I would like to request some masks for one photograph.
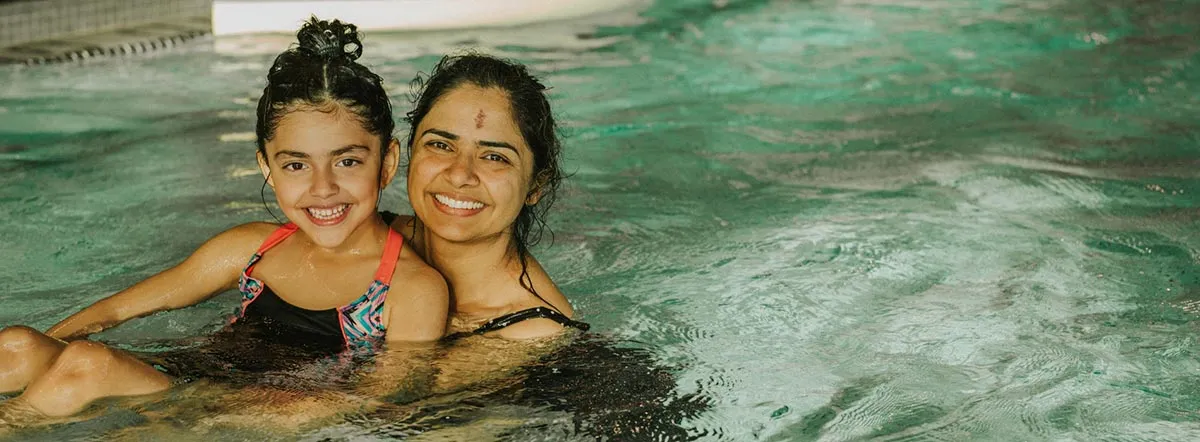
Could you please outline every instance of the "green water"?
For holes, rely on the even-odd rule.
[[[646,351],[674,374],[677,392],[707,404],[704,412],[678,423],[692,436],[706,440],[1188,440],[1200,438],[1199,275],[1200,239],[1200,1],[845,1],[665,2],[581,24],[434,34],[367,34],[364,61],[388,79],[398,110],[407,108],[408,79],[463,43],[529,63],[553,88],[554,105],[564,129],[569,184],[551,218],[557,241],[536,253],[597,332]],[[46,325],[185,256],[202,240],[236,223],[269,218],[261,206],[250,132],[263,74],[287,37],[225,38],[153,57],[0,71],[0,325]],[[137,320],[100,336],[130,349],[211,332],[237,301],[227,295],[193,308]],[[565,424],[537,410],[513,439],[558,439]],[[384,206],[406,212],[403,188],[386,191]],[[361,434],[334,427],[318,434]],[[498,407],[489,412],[501,419],[513,411]]]

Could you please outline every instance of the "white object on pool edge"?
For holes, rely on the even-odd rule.
[[[617,10],[635,3],[635,0],[372,0],[323,1],[319,0],[295,1],[264,0],[214,0],[212,12],[213,35],[264,33],[294,33],[311,15],[323,19],[337,19],[354,24],[361,30],[387,30],[420,31],[512,26],[531,23],[571,19]]]

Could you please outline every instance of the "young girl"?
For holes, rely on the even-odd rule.
[[[250,322],[270,337],[300,342],[307,346],[329,344],[342,349],[369,350],[384,341],[431,341],[440,338],[445,330],[448,305],[447,285],[438,272],[422,262],[376,211],[381,190],[390,183],[398,166],[399,144],[391,135],[394,125],[389,101],[379,77],[355,61],[363,50],[354,25],[313,19],[299,29],[299,46],[279,54],[268,74],[268,82],[257,108],[257,158],[260,169],[275,192],[279,207],[291,222],[285,224],[253,223],[237,226],[209,240],[183,262],[66,318],[43,334],[29,327],[13,326],[0,330],[0,392],[24,390],[17,400],[50,417],[75,414],[96,398],[150,394],[167,389],[171,378],[131,355],[88,340],[66,342],[150,313],[194,305],[218,293],[237,287],[243,299],[226,334],[234,336]]]

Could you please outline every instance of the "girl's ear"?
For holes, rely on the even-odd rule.
[[[274,188],[273,180],[271,175],[269,166],[265,157],[263,153],[260,151],[256,153],[256,157],[260,170],[267,182],[267,184]]]
[[[383,162],[381,170],[380,185],[380,190],[386,187],[394,178],[398,167],[400,154],[400,144],[397,139],[392,138],[388,145],[384,147],[386,151],[383,158]]]

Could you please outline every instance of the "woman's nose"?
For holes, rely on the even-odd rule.
[[[457,187],[470,186],[478,183],[478,178],[476,174],[474,160],[470,155],[465,155],[459,154],[454,160],[446,172],[447,177],[451,184]]]

